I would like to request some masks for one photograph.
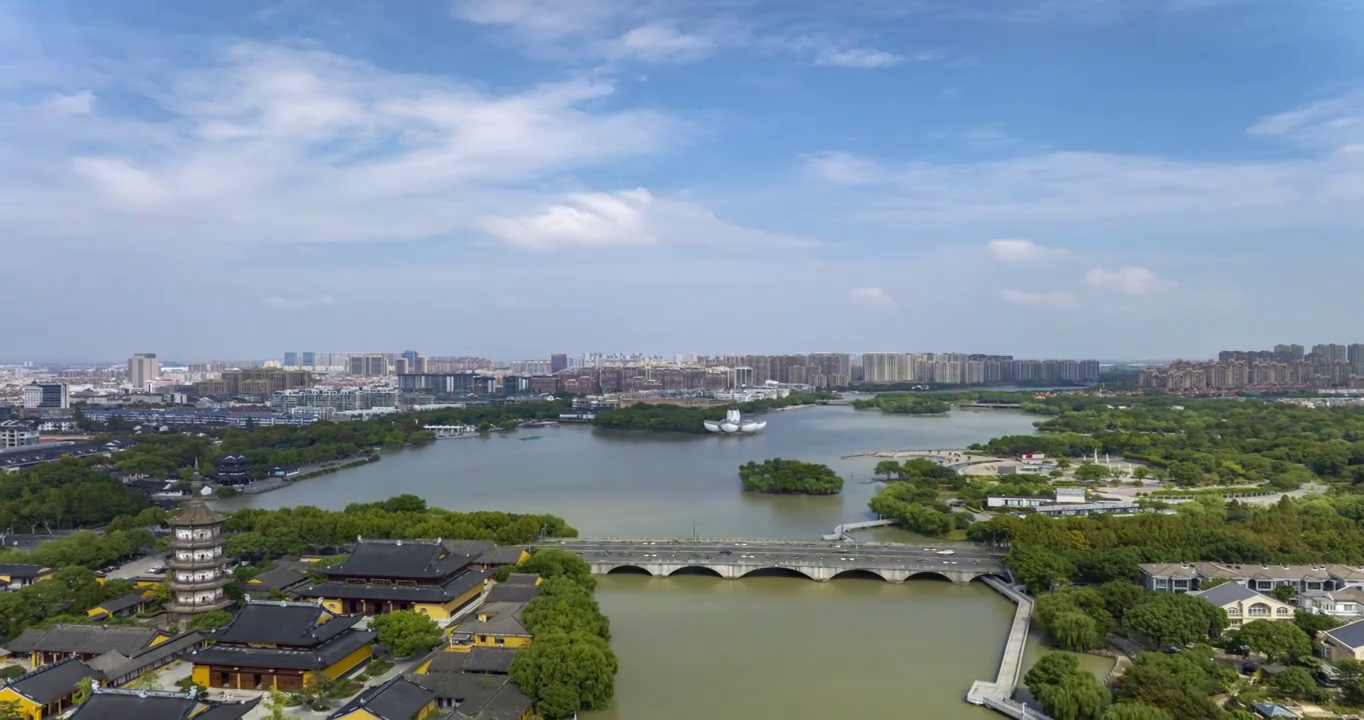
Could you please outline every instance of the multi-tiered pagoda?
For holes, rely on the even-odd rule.
[[[232,580],[225,568],[228,559],[224,551],[226,539],[222,532],[225,516],[212,511],[205,502],[200,490],[200,484],[196,481],[192,485],[191,496],[176,516],[169,521],[172,531],[167,563],[169,571],[166,583],[171,595],[168,611],[182,622],[195,614],[226,608],[231,602],[224,589]]]

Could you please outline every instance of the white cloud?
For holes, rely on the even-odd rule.
[[[1075,304],[1077,298],[1073,293],[1063,291],[1035,292],[1006,289],[1000,292],[1000,297],[1007,302],[1018,305],[1033,306],[1063,306]]]
[[[836,67],[873,69],[890,67],[899,64],[905,60],[902,56],[871,48],[846,48],[842,49],[826,49],[817,53],[813,61],[816,65]]]
[[[524,188],[543,179],[655,154],[685,141],[690,126],[662,113],[601,106],[616,90],[612,83],[580,78],[505,94],[428,75],[396,73],[322,51],[248,43],[232,45],[206,63],[165,66],[165,75],[145,78],[151,94],[138,99],[160,107],[155,119],[92,114],[79,123],[55,123],[0,107],[0,124],[13,131],[0,138],[0,158],[13,159],[0,174],[0,194],[17,202],[0,204],[0,223],[67,235],[124,238],[188,250],[215,244],[402,241],[476,231],[485,216],[526,207]]]
[[[874,161],[843,152],[831,151],[808,156],[802,159],[804,172],[808,175],[833,184],[854,186],[875,184],[881,181],[884,175],[880,166]]]
[[[273,309],[290,311],[311,309],[336,306],[335,299],[330,295],[319,295],[289,299],[281,296],[271,296],[264,299],[264,304]]]
[[[64,117],[87,115],[93,111],[95,105],[96,97],[92,90],[85,89],[69,95],[60,93],[55,94],[43,103],[42,108],[48,113],[55,116]]]
[[[1040,260],[1058,254],[1059,252],[1039,245],[1029,240],[1021,239],[992,239],[987,244],[987,249],[994,259],[1006,262],[1024,262]]]
[[[685,62],[697,60],[713,52],[717,46],[717,39],[707,35],[681,32],[674,25],[664,22],[654,22],[634,28],[607,44],[604,49],[607,56],[617,59],[633,59],[650,62]]]
[[[705,246],[722,250],[811,248],[817,244],[812,241],[742,226],[723,221],[695,202],[655,196],[645,188],[616,192],[572,193],[562,196],[545,207],[515,216],[493,216],[483,222],[481,229],[503,243],[523,250],[550,251],[578,248],[663,245],[678,246]]]
[[[1338,97],[1323,100],[1289,111],[1261,117],[1247,132],[1252,135],[1282,139],[1302,145],[1333,150],[1364,142],[1364,90]]]
[[[898,307],[898,303],[883,289],[875,287],[857,288],[849,290],[847,297],[850,304],[859,306],[894,309]]]
[[[557,40],[568,36],[594,33],[621,11],[622,6],[606,0],[456,0],[453,6],[454,17],[476,24],[508,26],[528,39],[541,42]]]
[[[531,250],[554,250],[572,246],[601,247],[620,245],[649,245],[657,242],[657,237],[646,229],[644,217],[655,198],[646,190],[638,189],[617,193],[583,193],[566,196],[564,204],[553,205],[541,214],[517,218],[495,217],[486,221],[484,227],[490,234],[511,245]]]
[[[1098,268],[1093,269],[1086,273],[1084,279],[1089,286],[1104,289],[1112,289],[1127,295],[1140,296],[1163,292],[1174,288],[1174,283],[1163,279],[1147,268],[1136,266],[1126,266],[1114,271],[1108,271]]]

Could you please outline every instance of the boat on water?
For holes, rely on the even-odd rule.
[[[536,440],[541,439],[541,436],[537,435],[521,437],[518,439],[524,441],[531,440]]]
[[[732,434],[754,434],[765,428],[766,421],[757,422],[744,420],[740,411],[736,408],[732,408],[726,411],[726,417],[722,420],[704,420],[703,424],[706,430],[713,433]]]

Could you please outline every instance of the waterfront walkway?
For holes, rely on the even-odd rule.
[[[968,702],[989,707],[1019,720],[1044,720],[1046,716],[1012,699],[1019,680],[1033,608],[1033,600],[1024,593],[995,577],[985,577],[981,580],[1016,604],[1016,609],[995,681],[976,681],[969,689],[966,698]]]
[[[854,542],[855,538],[851,537],[851,532],[857,530],[896,525],[899,521],[891,519],[880,519],[876,520],[865,521],[841,524],[835,527],[832,533],[823,536],[824,541],[841,541]]]

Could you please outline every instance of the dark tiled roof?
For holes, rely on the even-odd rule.
[[[292,603],[281,601],[248,602],[239,612],[230,624],[208,634],[211,639],[221,642],[236,644],[252,643],[299,647],[313,647],[324,643],[349,629],[363,618],[358,615],[334,616],[319,605],[308,603]]]
[[[456,701],[458,705],[454,718],[477,718],[481,720],[519,720],[526,711],[530,709],[532,702],[510,679],[504,676],[477,674],[440,673],[407,676],[410,680],[433,691],[437,697]]]
[[[486,621],[477,619],[461,622],[454,628],[454,633],[466,633],[474,635],[493,635],[530,636],[530,632],[523,623],[521,617],[522,604],[516,603],[487,603],[476,611],[475,615],[489,617]]]
[[[513,585],[537,585],[539,579],[539,575],[535,573],[511,573],[504,584]]]
[[[29,629],[24,631],[7,645],[6,649],[13,653],[32,653],[36,644],[47,632],[45,629]]]
[[[364,541],[357,544],[353,552],[340,564],[322,570],[326,574],[338,577],[363,577],[424,580],[434,580],[451,576],[469,564],[472,558],[466,555],[450,553],[440,542],[412,541]]]
[[[255,648],[242,645],[214,644],[191,653],[185,657],[194,664],[207,665],[225,665],[247,667],[314,670],[327,667],[366,645],[372,644],[376,634],[372,631],[353,629],[317,647],[289,649],[277,648]]]
[[[452,600],[481,585],[490,572],[482,570],[468,570],[442,585],[412,586],[381,584],[364,584],[340,582],[327,582],[303,588],[296,591],[301,597],[371,599],[378,600],[403,600],[415,602],[445,602]]]
[[[1189,593],[1206,601],[1218,607],[1222,607],[1230,603],[1249,600],[1263,596],[1254,590],[1233,582],[1227,582],[1205,590]]]
[[[515,585],[497,584],[490,589],[486,597],[487,603],[500,602],[527,603],[540,594],[540,587],[532,585]]]
[[[484,540],[443,540],[442,545],[446,551],[458,555],[463,555],[472,558],[477,558],[492,550],[496,547],[494,541]]]
[[[140,594],[134,593],[100,603],[98,608],[108,611],[111,614],[116,614],[122,611],[142,605],[149,601]]]
[[[480,647],[476,646],[467,653],[448,653],[464,655],[464,659],[461,668],[464,672],[473,673],[481,673],[508,674],[516,653],[516,649],[506,648]]]
[[[186,694],[127,690],[99,689],[71,716],[70,720],[186,720],[192,716],[196,720],[239,720],[260,702],[259,698],[244,702],[201,702]]]
[[[435,699],[435,693],[400,676],[396,676],[387,682],[367,690],[330,716],[328,720],[335,720],[358,710],[363,709],[382,720],[414,720],[421,711]]]
[[[468,653],[449,651],[442,651],[434,654],[427,668],[427,673],[457,673],[461,672]]]
[[[262,572],[243,585],[247,591],[263,589],[272,591],[285,589],[308,581],[308,575],[304,570],[291,566],[281,566]]]
[[[57,624],[45,631],[40,638],[33,638],[27,630],[8,646],[12,652],[33,652],[75,653],[99,655],[113,650],[129,657],[145,648],[161,634],[158,630],[148,628],[121,626],[80,625]]]
[[[1364,648],[1364,620],[1360,620],[1340,627],[1325,631],[1326,634],[1349,647],[1356,649]]]
[[[138,675],[147,668],[173,656],[180,656],[206,642],[203,634],[198,632],[187,632],[133,655],[122,665],[108,669],[105,674],[111,681],[122,682],[127,678]]]
[[[59,662],[43,666],[31,672],[14,679],[7,685],[20,694],[39,704],[44,705],[72,694],[81,680],[88,677],[97,681],[103,679],[103,674],[77,659],[69,658]]]
[[[478,556],[476,562],[492,566],[513,565],[519,563],[522,555],[525,551],[524,546],[497,546]]]
[[[8,563],[0,563],[0,575],[4,575],[12,578],[35,579],[43,570],[51,570],[44,566],[36,564]]]
[[[168,524],[172,526],[197,526],[216,525],[225,521],[227,517],[211,510],[205,502],[202,496],[195,492],[185,504],[179,513],[169,520]]]

